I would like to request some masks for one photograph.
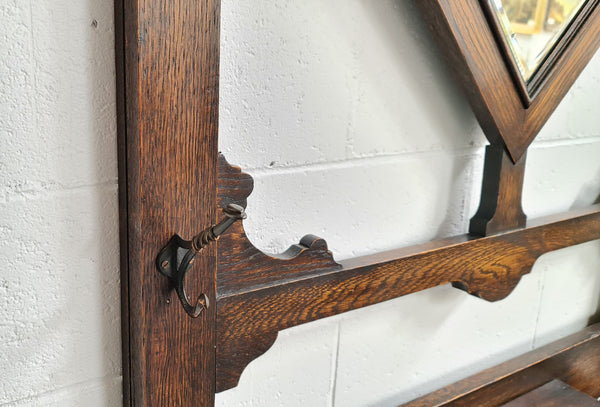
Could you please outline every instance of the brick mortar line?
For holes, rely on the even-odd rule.
[[[0,204],[6,204],[26,201],[43,197],[48,197],[71,193],[75,193],[90,190],[99,190],[118,189],[117,179],[100,183],[77,185],[65,187],[66,186],[53,185],[47,188],[33,189],[22,191],[16,191],[8,189],[1,191],[3,194]]]
[[[88,389],[101,388],[103,384],[107,383],[119,384],[122,380],[122,376],[107,375],[102,377],[87,380],[80,382],[73,383],[44,392],[30,395],[22,398],[9,401],[0,404],[0,407],[8,407],[16,405],[20,403],[39,400],[46,398],[50,398],[54,396],[59,396],[63,393],[68,393],[72,390],[72,394],[77,394],[77,389]]]

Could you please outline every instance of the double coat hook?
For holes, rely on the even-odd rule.
[[[244,219],[247,217],[243,207],[235,204],[229,204],[223,210],[225,218],[218,223],[204,230],[195,236],[190,240],[186,240],[175,234],[157,256],[156,263],[159,272],[167,277],[175,290],[182,305],[187,314],[194,318],[198,317],[203,310],[209,307],[209,303],[208,298],[205,294],[201,294],[194,305],[189,302],[185,289],[185,277],[191,266],[195,257],[206,245],[212,241],[216,241],[224,232],[238,220]]]

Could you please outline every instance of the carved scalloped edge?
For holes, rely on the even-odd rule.
[[[537,259],[544,253],[598,238],[600,234],[600,209],[592,208],[535,221],[528,227],[485,238],[473,239],[467,236],[459,236],[392,252],[387,259],[379,254],[371,259],[362,259],[359,263],[345,262],[346,270],[342,273],[336,272],[341,266],[333,261],[324,241],[315,237],[307,238],[279,258],[261,253],[249,242],[241,225],[233,232],[223,236],[218,246],[218,276],[217,326],[216,391],[220,392],[236,386],[243,371],[248,364],[266,352],[274,343],[280,330],[450,282],[455,286],[487,301],[498,301],[509,295],[518,284],[522,276],[529,273]],[[234,189],[239,200],[245,200],[251,191],[252,179],[238,168],[229,166],[225,161],[223,171],[231,182],[238,178],[245,187]],[[221,282],[228,267],[241,264],[249,279],[237,281],[229,287]],[[293,270],[303,262],[298,260],[307,255],[316,255],[317,263],[309,262],[305,275],[300,276]],[[254,280],[270,270],[274,273],[260,285]],[[318,268],[318,260],[335,269],[331,272]],[[237,264],[234,257],[239,250],[241,254]],[[268,267],[253,268],[256,264]],[[281,259],[292,255],[290,260]]]
[[[223,154],[219,152],[218,163],[217,201],[217,207],[222,208],[231,203],[237,204],[245,208],[247,207],[247,199],[253,190],[254,183],[253,179],[249,174],[242,172],[240,167],[229,164]]]
[[[265,254],[252,245],[245,232],[242,222],[237,222],[219,241],[217,258],[218,284],[219,310],[226,309],[225,315],[240,315],[247,314],[249,310],[240,308],[230,303],[226,297],[250,291],[254,288],[267,286],[283,279],[292,279],[322,272],[327,269],[338,269],[343,267],[334,261],[325,241],[313,235],[308,235],[302,238],[300,243],[293,245],[283,253],[276,255]],[[278,335],[278,330],[274,330],[261,324],[254,324],[251,331],[236,331],[236,336],[220,335],[228,330],[223,326],[232,323],[237,325],[234,320],[219,320],[219,340],[220,344],[217,348],[216,391],[220,392],[237,386],[244,369],[254,360],[262,355],[272,347]],[[514,270],[507,276],[505,267],[497,263],[490,265],[484,270],[476,270],[466,271],[453,285],[471,294],[489,301],[495,301],[505,298],[517,285],[522,275],[529,272],[533,263],[521,258],[519,270]],[[218,205],[221,207],[232,202],[247,207],[247,200],[253,189],[253,178],[238,167],[230,165],[222,154],[219,158]],[[491,287],[484,277],[490,274],[504,277],[497,286]],[[229,357],[218,357],[221,353]]]
[[[236,349],[235,353],[227,350],[222,353],[229,355],[236,354],[234,358],[217,358],[217,392],[236,387],[245,368],[253,361],[268,351],[273,345],[277,338],[279,330],[287,328],[286,324],[278,329],[273,329],[273,327],[259,322],[251,324],[251,329],[246,328],[242,332],[235,330],[236,337],[226,329],[224,336],[218,335],[220,339],[227,347]],[[537,257],[533,257],[531,264],[528,262],[518,269],[503,277],[503,281],[496,285],[487,284],[480,278],[482,273],[489,273],[490,269],[481,270],[468,274],[472,277],[463,276],[467,282],[459,281],[452,282],[453,286],[479,298],[492,302],[504,299],[514,290],[520,281],[522,276],[529,273]],[[238,303],[226,301],[223,305],[226,310],[225,315],[239,315],[250,310],[239,307],[242,304],[249,305],[245,302]],[[222,322],[226,324],[236,324],[236,317]],[[250,303],[258,301],[254,294],[249,292]],[[263,300],[269,302],[268,298]]]
[[[217,290],[219,296],[243,292],[250,289],[271,284],[285,279],[298,278],[317,273],[322,271],[339,269],[343,267],[335,261],[332,254],[328,249],[326,241],[314,235],[305,235],[298,244],[293,245],[283,253],[273,255],[264,253],[255,247],[247,237],[242,222],[238,222],[224,235],[220,239],[218,244],[217,271]],[[248,198],[253,188],[253,180],[251,176],[242,172],[240,168],[229,164],[221,153],[219,160],[218,203],[220,207],[233,203],[246,207]]]
[[[535,255],[531,254],[523,256],[519,256],[519,260],[515,262],[520,267],[508,267],[498,262],[491,264],[486,264],[484,268],[477,269],[465,275],[460,279],[451,282],[452,286],[474,296],[490,302],[494,302],[502,300],[512,293],[524,275],[529,274],[541,253]],[[494,274],[494,284],[490,284],[489,280],[484,275]]]
[[[328,270],[342,269],[342,265],[336,262],[328,249],[326,241],[314,235],[305,235],[298,244],[291,245],[284,253],[272,255],[264,253],[255,247],[247,237],[242,222],[237,222],[218,240],[217,259],[217,298],[223,298],[233,294],[238,294],[288,279],[301,278]],[[267,351],[275,342],[278,332],[269,331],[259,332],[253,331],[231,339],[239,345],[234,360],[227,360],[217,357],[217,392],[225,390],[236,386],[245,367],[252,361]],[[248,198],[252,191],[254,182],[249,174],[242,172],[241,168],[228,163],[224,156],[220,153],[218,164],[218,180],[217,201],[219,208],[231,203],[246,207]],[[217,347],[217,356],[220,352],[221,347]]]
[[[469,294],[487,301],[492,302],[499,301],[507,297],[511,294],[519,283],[521,278],[519,278],[508,280],[503,286],[496,286],[490,289],[489,284],[487,285],[461,281],[453,281],[452,284],[453,287],[466,292]],[[531,268],[523,273],[526,274],[530,272]]]
[[[253,340],[237,339],[240,344],[248,345],[248,348],[242,351],[237,354],[235,360],[220,360],[217,356],[216,383],[216,393],[237,387],[239,383],[242,374],[249,364],[267,352],[274,344],[278,336],[279,331],[270,331],[263,333],[257,334]]]
[[[223,327],[222,334],[218,335],[221,342],[226,343],[227,350],[223,349],[223,354],[230,355],[235,354],[235,358],[217,358],[217,391],[223,391],[237,386],[244,369],[253,361],[269,350],[273,345],[280,329],[288,328],[289,323],[283,323],[277,328],[265,323],[255,322],[243,327],[242,331],[236,329],[231,331]],[[461,280],[452,282],[453,286],[487,301],[498,301],[504,299],[516,288],[522,276],[529,273],[538,256],[534,256],[530,259],[523,259],[522,267],[509,271],[509,276],[497,269],[504,268],[500,263],[464,274]],[[271,302],[276,300],[266,298],[260,299],[253,292],[247,295],[243,295],[249,300],[239,302],[226,300],[222,305],[224,310],[223,314],[229,317],[222,323],[236,325],[239,320],[237,316],[243,313],[252,314],[254,322],[260,315],[247,308],[253,304]],[[491,285],[485,282],[483,274],[493,274],[498,276],[498,284]],[[307,313],[315,312],[307,306]],[[312,316],[301,323],[313,320]],[[325,311],[322,316],[330,316]],[[234,354],[230,349],[236,349]]]
[[[457,287],[488,301],[497,301],[504,298],[514,290],[523,275],[530,273],[533,265],[542,254],[600,238],[600,206],[586,209],[532,221],[529,227],[485,238],[474,239],[468,236],[458,236],[394,251],[344,263],[345,270],[322,273],[314,277],[287,280],[270,286],[261,287],[239,294],[220,298],[217,305],[218,311],[217,335],[219,346],[217,350],[217,391],[222,391],[237,385],[240,376],[247,364],[260,356],[270,348],[281,330],[322,318],[338,314],[451,282]]]

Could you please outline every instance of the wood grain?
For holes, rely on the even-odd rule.
[[[474,112],[487,137],[492,144],[506,147],[513,161],[517,162],[525,153],[527,148],[568,91],[575,80],[600,46],[600,0],[592,0],[586,5],[585,18],[579,21],[577,32],[569,32],[564,44],[553,53],[550,65],[544,65],[543,81],[536,85],[536,93],[532,97],[530,106],[524,103],[510,66],[506,62],[506,54],[499,45],[480,2],[469,0],[424,0],[417,3],[452,71],[464,90]]]
[[[502,405],[504,407],[529,407],[533,406],[540,407],[600,407],[600,402],[586,394],[573,388],[559,380],[556,379],[532,391],[521,396],[516,399]]]
[[[548,77],[551,73],[559,68],[557,64],[564,54],[569,48],[572,41],[580,36],[586,37],[590,28],[587,24],[594,24],[589,19],[591,15],[600,4],[599,0],[586,0],[578,13],[568,25],[547,56],[541,63],[537,71],[527,83],[528,91],[532,98],[536,96],[542,86],[547,83]],[[587,38],[588,42],[591,39]],[[567,55],[566,58],[571,58]]]
[[[122,355],[123,399],[123,406],[132,406],[131,393],[131,379],[129,341],[129,317],[128,306],[129,302],[128,269],[128,215],[127,170],[126,129],[125,78],[126,67],[125,62],[125,46],[123,8],[123,0],[115,0],[114,10],[115,36],[116,99],[118,146],[119,222],[120,277],[121,285],[121,321]]]
[[[192,319],[183,311],[166,278],[157,273],[154,262],[161,247],[176,233],[188,238],[215,222],[216,210],[219,41],[219,0],[124,0],[119,16],[123,39],[123,66],[119,73],[125,80],[118,86],[125,107],[120,113],[124,125],[119,128],[120,149],[125,152],[120,158],[121,193],[126,195],[126,222],[121,225],[127,249],[122,254],[128,267],[122,283],[128,287],[122,301],[126,342],[123,346],[130,359],[129,369],[124,372],[125,390],[131,394],[127,403],[136,406],[208,406],[214,403],[215,356],[214,351],[216,307],[209,307],[200,318]],[[212,304],[216,304],[216,246],[212,245],[198,255],[187,280],[191,297],[205,292]]]
[[[498,9],[494,0],[481,0],[481,4],[488,21],[493,32],[494,36],[503,56],[503,61],[510,71],[513,82],[521,98],[524,107],[528,108],[531,104],[533,93],[529,91],[528,87],[512,54],[511,46],[506,36],[498,15]]]
[[[478,236],[486,236],[518,228],[524,227],[526,223],[526,216],[523,211],[521,202],[524,177],[526,154],[514,164],[502,146],[489,145],[486,149],[481,198],[479,209],[470,222],[470,234]]]
[[[217,151],[220,0],[115,0],[117,46],[119,158],[122,258],[122,296],[125,404],[140,406],[213,406],[215,392],[235,386],[244,367],[271,346],[279,330],[450,282],[470,293],[491,301],[506,297],[542,253],[600,238],[600,206],[530,222],[527,228],[504,231],[516,222],[521,226],[522,219],[514,203],[520,200],[520,185],[514,188],[521,170],[500,164],[497,190],[494,215],[486,217],[486,233],[506,232],[482,238],[467,235],[336,263],[323,240],[309,236],[280,256],[267,255],[254,248],[240,225],[198,255],[186,281],[192,298],[204,292],[212,305],[197,319],[191,319],[181,308],[166,279],[157,272],[153,261],[161,248],[175,232],[187,239],[214,223],[217,207],[233,202],[245,204],[253,180],[221,160],[217,192]],[[467,0],[424,0],[419,3],[464,87],[478,118],[494,148],[505,148],[517,163],[531,141],[600,44],[600,11],[595,0],[586,24],[563,51],[527,110],[521,106],[508,71],[499,63],[502,59],[479,3]],[[571,385],[576,381],[579,369],[564,380]],[[584,371],[588,374],[599,364],[594,358]]]
[[[218,280],[217,288],[219,297],[233,294],[246,287],[253,286],[268,285],[279,280],[318,274],[323,271],[341,269],[341,265],[335,262],[325,240],[313,235],[305,235],[298,244],[293,245],[283,253],[275,255],[269,255],[260,251],[250,242],[245,233],[242,222],[238,222],[231,227],[227,234],[223,235],[218,242],[217,266]],[[246,207],[248,197],[252,191],[253,185],[253,179],[247,174],[243,173],[239,167],[231,166],[221,154],[219,160],[218,205],[222,207],[230,203],[234,203]]]
[[[246,208],[247,206],[247,199],[253,191],[254,183],[253,179],[249,174],[242,172],[240,167],[232,165],[228,162],[223,154],[219,154],[218,159],[218,174],[217,197],[217,204],[218,208],[223,208],[230,204],[236,204]]]
[[[285,278],[268,284],[245,285],[219,297],[217,333],[217,391],[221,391],[235,386],[245,366],[268,349],[275,339],[278,331],[297,325],[377,303],[446,283],[450,283],[484,299],[494,301],[504,298],[512,291],[524,274],[528,273],[538,257],[547,252],[600,238],[600,205],[587,209],[536,221],[530,227],[483,238],[465,235],[398,250],[341,262],[343,269],[323,271],[316,275]]]
[[[405,404],[404,407],[423,407],[442,406],[447,407],[498,406],[535,389],[554,379],[559,379],[576,389],[596,398],[600,395],[600,324],[596,324],[572,335],[489,369]]]

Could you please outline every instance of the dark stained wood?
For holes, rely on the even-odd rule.
[[[130,365],[124,379],[126,391],[130,391],[130,404],[136,406],[213,406],[215,383],[216,245],[211,245],[198,255],[187,279],[187,286],[191,298],[205,292],[212,305],[198,319],[192,319],[184,312],[166,278],[158,273],[154,261],[162,246],[176,233],[188,238],[215,222],[216,210],[219,41],[219,0],[124,0],[122,5],[124,48],[124,69],[118,69],[125,82],[118,87],[125,103],[124,116],[125,126],[120,126],[120,144],[126,152],[121,158],[120,178],[127,186],[120,191],[126,195],[126,223],[122,225],[127,248],[123,253],[127,263],[126,280],[121,282],[129,287],[123,301],[123,314],[127,318],[124,349],[129,353]]]
[[[496,41],[496,36],[490,25],[480,2],[469,0],[424,0],[417,2],[452,70],[465,91],[472,108],[487,137],[492,144],[506,147],[513,161],[517,162],[525,153],[528,147],[600,45],[600,0],[591,0],[586,7],[585,16],[578,20],[577,30],[570,32],[543,67],[543,81],[536,85],[536,92],[528,107],[524,104],[510,67],[505,63],[506,55]]]
[[[282,254],[274,255],[266,255],[252,245],[245,233],[242,222],[238,222],[232,226],[228,232],[222,236],[218,242],[218,255],[217,259],[218,269],[218,297],[234,294],[240,289],[251,286],[267,285],[285,279],[318,274],[323,271],[340,269],[342,266],[334,261],[325,241],[313,235],[304,236],[298,244],[292,246]],[[248,197],[252,191],[253,181],[249,175],[242,172],[240,168],[231,166],[221,154],[219,160],[218,207],[233,203],[246,207]]]
[[[504,407],[529,407],[533,406],[540,407],[600,407],[600,402],[586,394],[579,391],[571,387],[559,380],[554,380],[546,384],[507,403],[503,404]]]
[[[560,36],[544,60],[542,60],[539,67],[529,80],[525,82],[516,63],[509,46],[498,18],[496,7],[491,0],[482,0],[481,2],[489,22],[493,29],[496,41],[501,49],[504,57],[504,62],[509,69],[515,85],[522,99],[523,105],[526,109],[530,106],[533,99],[537,94],[540,88],[546,81],[548,74],[554,70],[557,62],[568,48],[571,40],[575,38],[582,29],[587,30],[584,26],[598,2],[595,0],[585,2],[577,14],[565,29],[564,33]]]
[[[230,204],[236,204],[246,208],[247,206],[247,199],[253,190],[254,184],[253,178],[248,173],[243,173],[240,167],[234,166],[228,163],[225,157],[219,153],[218,162],[218,174],[217,197],[217,204],[219,208],[223,208]]]
[[[527,84],[531,97],[535,97],[540,88],[546,81],[548,76],[553,70],[558,69],[557,63],[567,50],[572,40],[579,35],[586,35],[585,32],[590,28],[585,26],[593,10],[600,5],[600,1],[596,0],[587,0],[582,7],[548,55],[542,62],[538,69]]]
[[[129,279],[128,266],[128,226],[127,161],[126,138],[125,125],[126,127],[125,104],[125,47],[123,9],[123,0],[115,0],[114,10],[115,36],[116,98],[118,145],[119,219],[120,259],[120,282],[126,282],[121,284],[121,320],[122,354],[123,400],[123,406],[132,406],[131,394],[130,390],[131,386],[130,356],[129,347],[129,287],[127,283]]]
[[[355,309],[449,282],[486,300],[495,301],[509,294],[542,253],[600,238],[600,206],[530,222],[527,228],[517,229],[525,221],[519,208],[523,172],[518,160],[600,43],[600,11],[595,0],[580,36],[570,38],[528,109],[523,108],[505,65],[497,63],[503,59],[478,3],[470,0],[428,0],[418,1],[464,87],[478,118],[493,146],[488,150],[496,157],[504,146],[517,164],[509,167],[505,157],[486,168],[481,220],[486,234],[506,232],[481,238],[465,235],[336,263],[323,240],[309,235],[283,255],[271,256],[260,252],[248,240],[242,225],[237,225],[216,244],[209,245],[198,256],[186,280],[190,298],[206,293],[210,306],[196,319],[188,318],[165,278],[155,270],[155,256],[175,232],[188,239],[215,222],[216,208],[233,202],[245,205],[253,180],[221,159],[217,181],[217,151],[220,0],[115,0],[117,46],[119,158],[122,258],[122,295],[124,370],[124,403],[136,406],[213,406],[215,392],[235,386],[244,367],[271,346],[279,331],[292,326]],[[561,379],[580,390],[591,382],[583,378],[596,373],[599,360],[589,356]]]
[[[294,279],[321,274],[328,271],[342,269],[341,265],[335,262],[325,240],[313,235],[307,235],[302,238],[299,243],[291,246],[283,253],[276,255],[270,255],[263,253],[250,243],[243,229],[243,225],[240,222],[231,227],[230,231],[220,239],[218,254],[218,297],[228,296],[244,290],[248,287],[268,286],[284,279]]]
[[[460,381],[405,404],[404,407],[423,407],[442,406],[447,407],[498,406],[535,389],[554,379],[559,379],[576,389],[596,398],[600,396],[600,324],[596,324],[572,335]]]
[[[498,46],[500,47],[504,62],[508,68],[513,80],[513,83],[521,98],[524,107],[527,108],[531,105],[532,96],[524,79],[514,58],[497,13],[497,7],[493,1],[495,0],[482,0],[481,3],[488,21],[491,27]]]
[[[480,206],[477,212],[471,220],[469,232],[473,235],[485,236],[518,228],[524,227],[526,223],[526,216],[523,211],[521,201],[524,176],[526,155],[522,156],[518,163],[514,164],[502,146],[490,145],[486,148],[484,172]]]
[[[248,363],[265,352],[273,343],[279,330],[384,301],[439,285],[452,282],[456,286],[489,301],[495,301],[506,297],[514,288],[524,274],[528,273],[538,257],[547,252],[600,238],[600,205],[566,214],[561,218],[551,217],[533,222],[531,227],[482,238],[465,235],[398,250],[341,262],[343,269],[322,271],[314,275],[282,278],[269,284],[245,285],[220,295],[218,300],[217,349],[217,391],[222,391],[235,386],[242,371]]]
[[[529,144],[541,129],[549,117],[562,100],[573,84],[600,46],[600,0],[589,0],[589,7],[587,20],[577,33],[570,38],[568,43],[552,66],[533,101],[526,117],[523,134]]]

